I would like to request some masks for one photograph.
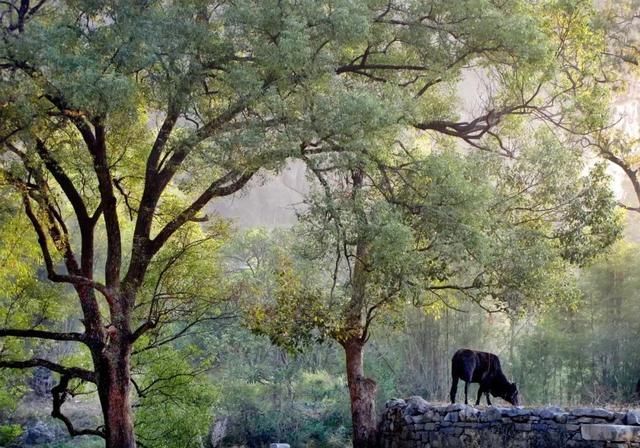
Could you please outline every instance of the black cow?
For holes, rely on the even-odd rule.
[[[468,387],[469,383],[479,383],[480,385],[475,406],[479,405],[482,393],[485,393],[488,405],[491,405],[489,393],[495,397],[500,397],[515,406],[519,404],[517,387],[515,383],[509,383],[501,369],[499,358],[495,354],[465,349],[460,349],[454,355],[452,359],[452,385],[450,393],[451,402],[455,404],[458,380],[461,379],[465,382],[465,404],[468,404]]]

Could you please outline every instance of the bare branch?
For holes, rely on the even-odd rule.
[[[0,328],[0,337],[34,338],[51,340],[64,341],[70,341],[85,342],[84,334],[73,332],[66,333],[64,332],[54,332],[30,329],[18,329]]]
[[[88,149],[92,152],[94,169],[98,180],[98,186],[100,193],[105,225],[107,229],[107,255],[105,265],[105,279],[107,287],[114,288],[119,286],[120,280],[120,270],[122,260],[120,226],[118,215],[116,198],[114,192],[113,184],[107,154],[105,129],[101,120],[97,120],[94,124],[95,132],[95,144]]]
[[[0,368],[9,368],[22,369],[38,367],[43,367],[60,374],[78,378],[96,384],[95,372],[76,367],[68,367],[40,358],[32,358],[32,359],[20,361],[16,360],[0,360]]]
[[[209,187],[188,207],[185,209],[166,225],[151,242],[151,252],[156,253],[169,238],[185,223],[193,218],[209,201],[215,197],[220,197],[229,195],[242,189],[258,170],[258,168],[251,168],[240,172],[233,170],[211,183]]]
[[[94,216],[89,216],[85,203],[72,181],[52,155],[42,140],[37,139],[36,144],[36,149],[46,168],[54,177],[60,186],[74,209],[78,223],[81,235],[81,269],[85,277],[91,277],[93,274],[93,261],[94,248],[93,235],[96,222],[102,210],[102,206],[99,206]]]
[[[69,434],[73,437],[83,435],[92,435],[99,436],[106,439],[106,435],[104,431],[99,429],[76,429],[69,418],[62,413],[61,408],[64,403],[69,392],[68,388],[70,380],[74,377],[73,375],[63,374],[60,379],[59,384],[52,388],[51,392],[53,397],[53,408],[51,413],[52,417],[56,418],[62,421],[65,425]]]
[[[108,299],[109,293],[105,286],[86,277],[79,275],[70,274],[66,275],[62,274],[58,274],[55,270],[52,257],[49,249],[45,232],[41,224],[33,211],[27,194],[23,192],[23,203],[25,208],[25,212],[31,223],[37,235],[39,244],[44,260],[48,278],[54,282],[88,286],[101,292]]]

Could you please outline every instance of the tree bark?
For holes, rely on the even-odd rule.
[[[377,446],[377,420],[375,408],[375,396],[377,388],[375,381],[364,376],[363,363],[364,343],[358,338],[352,338],[347,340],[342,344],[345,351],[346,361],[347,380],[350,396],[353,431],[353,448],[373,448]]]
[[[130,347],[127,343],[126,346],[107,347],[96,369],[99,396],[105,422],[106,448],[136,448],[133,421],[133,414],[130,399]],[[120,345],[112,342],[109,344]]]

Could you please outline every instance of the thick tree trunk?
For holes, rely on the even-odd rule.
[[[133,414],[130,399],[130,365],[131,345],[126,338],[122,338],[112,332],[109,340],[100,354],[98,364],[96,368],[99,395],[105,423],[106,448],[136,448],[133,421]]]
[[[358,338],[352,338],[343,343],[346,359],[347,381],[350,395],[353,431],[353,448],[372,448],[377,446],[377,421],[375,407],[375,396],[377,387],[375,381],[364,377],[363,362],[364,343]]]

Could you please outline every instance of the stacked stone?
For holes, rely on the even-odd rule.
[[[566,447],[581,448],[640,448],[640,410],[631,410],[624,412],[615,412],[600,408],[580,408],[569,410],[553,407],[534,409],[515,407],[489,407],[480,409],[462,404],[442,405],[432,405],[420,397],[415,396],[405,400],[395,399],[388,402],[381,422],[380,432],[383,448],[548,448]]]

